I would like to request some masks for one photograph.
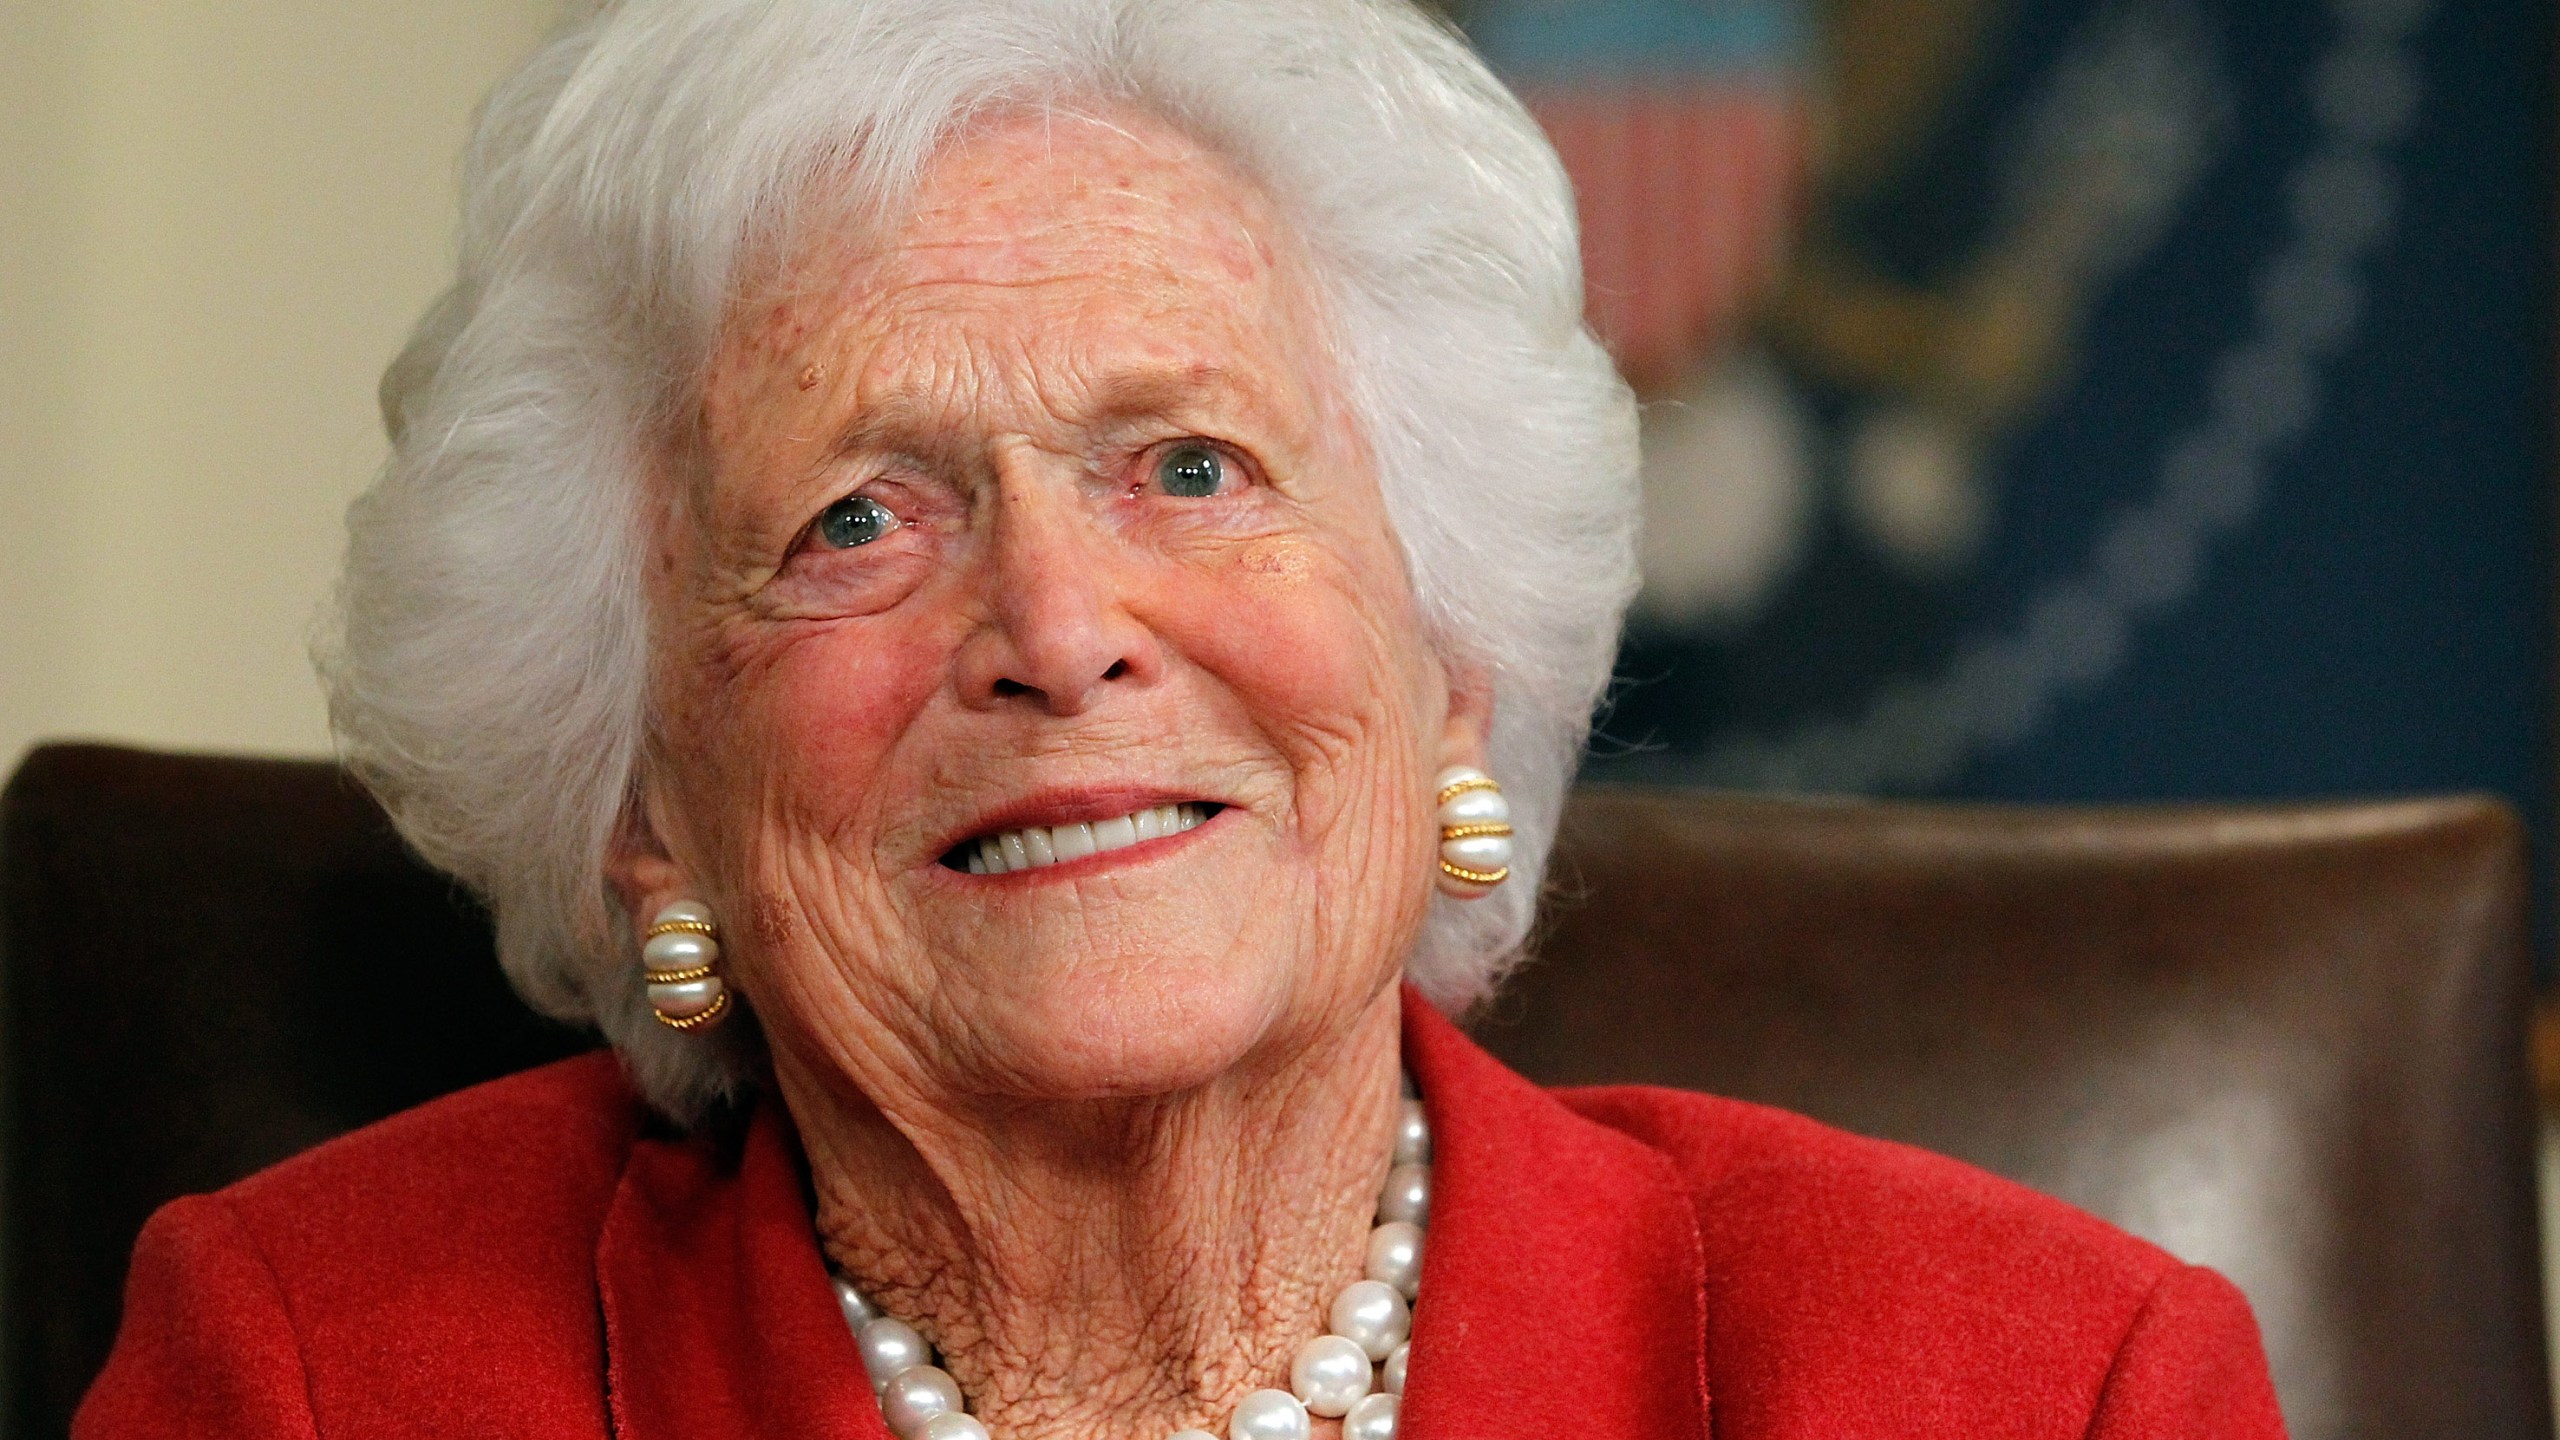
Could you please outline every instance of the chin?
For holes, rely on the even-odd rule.
[[[1008,1052],[1001,1061],[1024,1097],[1066,1100],[1130,1099],[1178,1093],[1208,1085],[1244,1065],[1283,1028],[1290,1009],[1285,986],[1226,953],[1121,961],[1082,960],[1070,972],[1045,975],[1033,993],[1013,997],[1002,1018],[981,1029],[979,1045]]]

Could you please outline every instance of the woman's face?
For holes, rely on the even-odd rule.
[[[648,765],[647,825],[614,863],[635,915],[690,894],[722,914],[733,967],[785,1067],[846,1076],[877,1099],[917,1086],[990,1097],[1092,1097],[1178,1090],[1344,1024],[1392,985],[1426,910],[1435,840],[1428,786],[1441,765],[1477,760],[1483,718],[1429,651],[1370,462],[1339,397],[1303,266],[1268,201],[1210,154],[1143,116],[1033,116],[982,125],[944,151],[889,244],[813,252],[791,270],[785,297],[733,315],[701,405],[699,464],[660,517],[652,580],[661,737]],[[1147,832],[1167,806],[1194,806],[1206,823],[1074,857]],[[989,838],[1008,861],[1055,863],[979,875],[967,863]]]

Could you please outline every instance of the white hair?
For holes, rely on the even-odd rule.
[[[487,99],[466,157],[459,274],[383,379],[393,457],[354,508],[336,629],[320,657],[343,754],[419,852],[487,900],[507,974],[536,1009],[601,1026],[651,1100],[681,1118],[750,1078],[755,1041],[679,1035],[653,1023],[603,860],[634,793],[648,725],[649,632],[640,576],[646,487],[663,473],[725,315],[756,268],[814,225],[891,218],[954,127],[996,107],[1096,103],[1141,108],[1225,157],[1267,192],[1310,256],[1350,404],[1368,443],[1432,644],[1492,678],[1490,769],[1506,788],[1518,833],[1514,879],[1481,902],[1436,901],[1406,973],[1438,1007],[1460,1013],[1488,995],[1523,945],[1562,804],[1635,586],[1636,428],[1632,398],[1585,327],[1573,201],[1556,156],[1526,112],[1449,28],[1402,0],[627,0],[560,33]]]

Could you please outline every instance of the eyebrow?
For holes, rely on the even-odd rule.
[[[1270,423],[1270,404],[1264,392],[1230,367],[1202,362],[1182,365],[1138,367],[1109,374],[1089,388],[1076,407],[1075,422],[1093,428],[1140,419],[1173,416],[1225,401],[1258,425]],[[945,425],[939,422],[944,408],[918,392],[901,390],[868,405],[845,426],[833,449],[837,455],[907,454],[922,459],[946,459]]]
[[[1249,410],[1260,411],[1264,397],[1230,368],[1204,362],[1180,367],[1160,367],[1123,372],[1105,378],[1095,389],[1092,402],[1093,418],[1106,421],[1174,413],[1207,399],[1239,401]]]

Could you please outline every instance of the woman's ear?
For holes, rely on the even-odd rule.
[[[1439,769],[1460,766],[1484,769],[1487,762],[1493,713],[1493,689],[1491,668],[1473,660],[1449,659],[1441,663],[1449,692],[1439,756]]]
[[[634,795],[617,823],[604,863],[604,876],[636,929],[670,903],[689,898],[683,874],[668,852],[644,795]]]

